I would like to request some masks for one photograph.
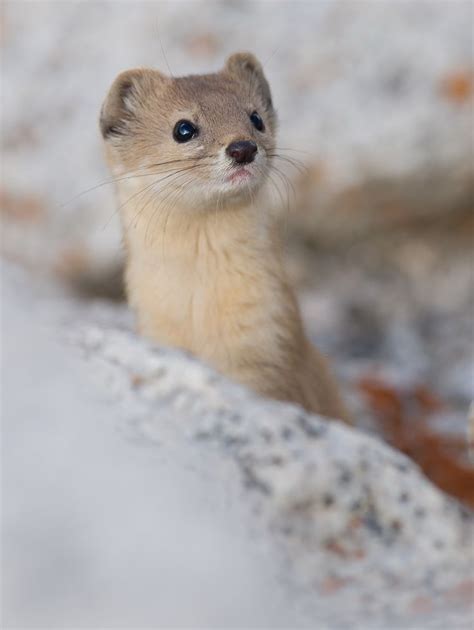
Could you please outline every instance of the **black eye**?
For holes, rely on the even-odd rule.
[[[190,140],[197,135],[198,130],[194,124],[187,120],[181,120],[176,123],[173,132],[173,136],[176,141],[180,143],[186,142]]]
[[[254,111],[250,116],[250,119],[255,128],[259,131],[262,132],[265,130],[265,126],[262,119],[258,113],[258,112]]]

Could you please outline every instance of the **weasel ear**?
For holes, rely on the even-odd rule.
[[[232,55],[228,58],[225,64],[225,70],[230,74],[244,81],[253,83],[263,96],[266,105],[269,109],[273,108],[271,93],[269,85],[265,77],[261,64],[253,54],[248,52],[240,52]]]
[[[121,73],[114,81],[101,108],[100,119],[100,129],[104,139],[126,135],[130,124],[135,118],[135,113],[137,106],[144,102],[147,95],[155,93],[158,84],[167,79],[157,71],[148,69],[133,69]]]

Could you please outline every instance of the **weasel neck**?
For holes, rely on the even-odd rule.
[[[226,259],[230,256],[259,251],[265,251],[267,256],[275,246],[275,224],[261,216],[261,209],[251,206],[243,206],[212,210],[198,210],[194,213],[186,208],[174,207],[170,209],[165,208],[161,210],[159,216],[138,217],[127,224],[133,212],[123,217],[129,262],[136,258],[144,258],[154,266],[168,264],[183,266],[188,265],[202,267],[210,264],[209,272],[212,273],[212,263],[221,258]]]
[[[160,343],[180,347],[210,359],[214,363],[222,363],[224,359],[214,356],[224,351],[225,344],[241,345],[242,341],[237,339],[243,331],[264,326],[270,316],[281,309],[293,308],[293,300],[289,301],[275,224],[256,207],[246,206],[205,212],[198,211],[193,215],[188,209],[172,208],[172,214],[163,212],[153,226],[147,224],[151,219],[138,221],[135,227],[125,227],[127,255],[126,281],[129,301],[137,316],[140,332]]]

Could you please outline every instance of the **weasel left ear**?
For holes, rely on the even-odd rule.
[[[167,79],[155,70],[140,68],[122,72],[114,81],[103,104],[100,115],[100,127],[102,135],[106,140],[111,137],[123,136],[127,134],[128,128],[135,118],[135,109],[136,105],[146,100],[146,96],[156,92],[157,85]]]
[[[269,85],[263,72],[261,64],[253,54],[248,52],[240,52],[232,55],[228,58],[225,64],[225,70],[230,74],[244,81],[251,82],[258,88],[264,99],[265,104],[269,109],[273,108],[271,93]]]

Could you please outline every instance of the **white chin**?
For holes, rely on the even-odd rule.
[[[202,183],[197,187],[189,190],[183,199],[183,204],[193,210],[200,208],[204,210],[210,207],[215,208],[222,208],[229,205],[235,205],[241,203],[246,203],[251,201],[263,184],[263,177],[252,174],[248,177],[233,178],[233,180],[224,179],[218,182],[211,181],[207,184]]]
[[[237,174],[236,176],[227,178],[219,187],[223,194],[231,196],[236,196],[248,194],[252,194],[262,185],[262,178],[254,174],[243,175]]]
[[[260,186],[254,183],[253,185],[245,184],[231,185],[227,184],[222,186],[221,192],[218,193],[217,197],[222,205],[228,204],[232,205],[232,204],[251,201]]]

